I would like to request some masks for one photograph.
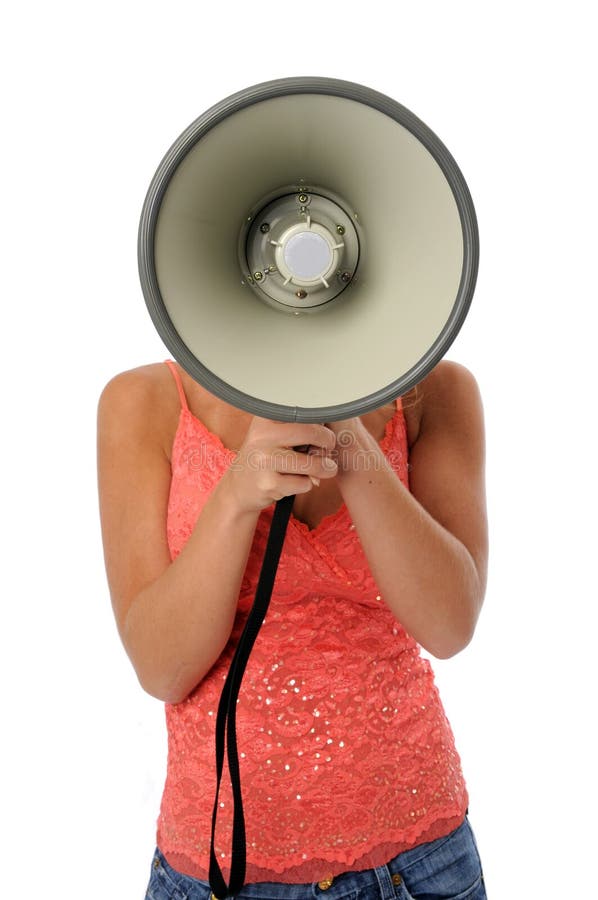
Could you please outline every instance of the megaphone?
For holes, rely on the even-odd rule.
[[[328,422],[361,415],[406,393],[436,365],[458,333],[472,300],[478,265],[478,230],[470,193],[455,160],[436,135],[410,111],[391,98],[359,84],[334,79],[297,77],[262,83],[230,96],[205,112],[182,133],[165,156],[150,185],[141,216],[138,249],[141,284],[150,315],[167,348],[191,377],[224,401],[253,414],[280,421]]]
[[[142,211],[138,245],[139,269],[144,296],[155,326],[174,357],[193,379],[223,400],[254,415],[281,421],[329,422],[361,415],[405,394],[435,366],[459,332],[472,300],[478,267],[478,231],[471,197],[455,160],[434,133],[410,111],[387,96],[355,83],[325,78],[289,78],[256,85],[223,100],[199,117],[174,143],[153,177]],[[276,504],[256,595],[222,692],[216,724],[217,785],[212,824],[210,883],[214,897],[223,898],[241,890],[245,875],[245,833],[235,726],[237,698],[245,666],[268,605],[294,497],[285,497]],[[230,883],[226,884],[215,854],[214,839],[226,748],[234,800],[233,843]]]

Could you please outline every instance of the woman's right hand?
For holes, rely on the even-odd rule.
[[[329,455],[335,447],[336,437],[332,430],[322,424],[285,423],[254,417],[251,422],[244,441],[235,459],[222,479],[240,511],[253,512],[260,511],[285,496],[306,493],[323,478],[331,478],[337,474],[337,465]],[[308,446],[308,452],[303,452],[293,448]]]

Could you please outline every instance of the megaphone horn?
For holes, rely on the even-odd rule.
[[[141,283],[149,312],[166,346],[188,374],[218,397],[248,412],[276,420],[323,422],[361,415],[407,392],[433,368],[454,340],[467,313],[474,290],[478,263],[478,234],[474,208],[465,181],[451,154],[433,132],[404,106],[382,94],[358,84],[333,79],[300,77],[271,81],[248,88],[211,107],[185,130],[166,154],[151,183],[142,212],[138,248]]]

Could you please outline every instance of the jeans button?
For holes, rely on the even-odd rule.
[[[334,880],[332,876],[330,876],[318,882],[318,887],[323,891],[328,890],[332,885]]]

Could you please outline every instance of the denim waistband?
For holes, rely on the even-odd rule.
[[[437,883],[443,872],[460,869],[467,887],[481,881],[481,866],[472,830],[466,817],[462,824],[447,836],[417,846],[401,853],[383,866],[355,872],[350,871],[331,878],[324,876],[322,881],[304,884],[291,884],[279,882],[263,882],[245,885],[236,897],[240,900],[330,900],[342,900],[363,891],[364,896],[369,895],[384,899],[411,896],[404,885],[421,885],[433,878]],[[156,849],[154,860],[154,876],[161,879],[171,893],[164,894],[173,900],[211,900],[212,893],[208,882],[192,878],[176,871],[167,862],[160,850]],[[473,898],[486,894],[466,893]],[[149,897],[155,896],[148,892]]]

